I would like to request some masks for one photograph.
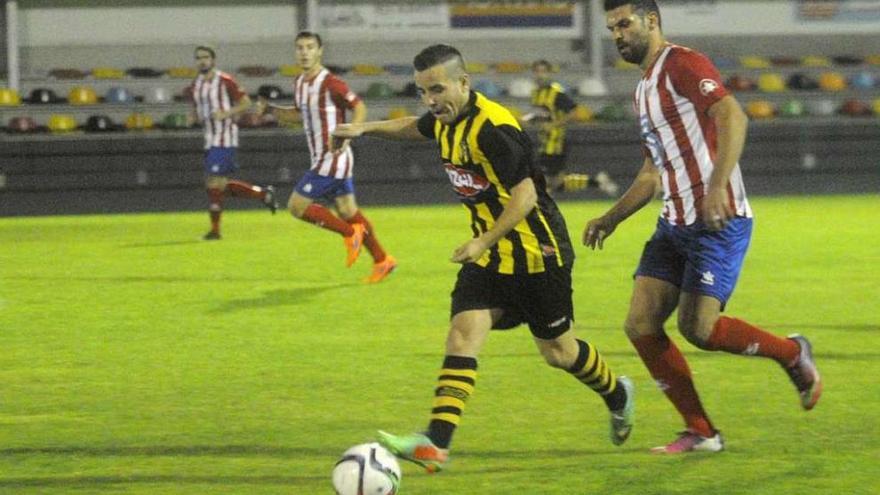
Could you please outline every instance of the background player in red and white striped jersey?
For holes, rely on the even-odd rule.
[[[232,76],[216,68],[215,50],[208,46],[198,46],[195,50],[196,65],[199,73],[187,90],[193,104],[189,118],[191,124],[197,122],[204,125],[206,186],[209,198],[209,210],[211,221],[211,230],[204,236],[204,240],[217,240],[221,239],[220,222],[225,196],[254,198],[262,201],[274,214],[277,208],[273,186],[261,187],[229,177],[239,169],[235,157],[239,136],[239,130],[234,118],[251,108],[251,99]]]
[[[319,34],[303,31],[295,37],[296,58],[304,72],[293,81],[294,105],[287,107],[268,103],[261,98],[256,105],[259,113],[269,112],[281,121],[302,121],[311,156],[311,167],[296,185],[288,203],[289,210],[296,217],[343,236],[347,252],[346,264],[350,267],[359,255],[362,243],[366,246],[374,260],[372,273],[364,281],[368,283],[379,283],[396,268],[397,263],[394,257],[385,253],[371,224],[357,207],[352,176],[354,161],[352,150],[347,145],[338,151],[330,150],[330,135],[338,124],[347,122],[348,112],[352,114],[350,122],[357,123],[365,121],[367,112],[365,104],[348,86],[345,82],[322,65],[323,47]],[[316,201],[333,201],[339,216]]]
[[[767,357],[781,364],[797,387],[803,409],[811,410],[821,395],[822,383],[812,358],[810,343],[801,335],[779,338],[746,322],[719,314],[733,291],[751,235],[752,217],[738,163],[746,137],[747,119],[736,99],[723,88],[718,71],[704,54],[666,42],[661,27],[660,13],[654,0],[605,0],[606,24],[623,59],[641,66],[643,75],[634,94],[646,159],[632,186],[606,214],[587,223],[583,235],[584,245],[601,248],[618,224],[649,202],[661,187],[665,203],[654,234],[646,244],[635,277],[634,291],[625,327],[627,334],[649,371],[685,420],[687,430],[671,443],[653,450],[664,453],[723,450],[723,439],[704,411],[683,355],[663,331],[664,322],[678,309],[678,327],[686,339],[701,349]]]

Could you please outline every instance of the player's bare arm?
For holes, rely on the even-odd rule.
[[[428,140],[418,130],[417,125],[418,117],[404,117],[399,119],[341,124],[337,126],[331,134],[331,149],[336,150],[341,149],[345,141],[366,135],[395,140]]]
[[[227,118],[234,117],[243,113],[250,109],[252,105],[252,101],[249,96],[245,94],[239,99],[233,107],[226,111],[220,110],[215,111],[212,115],[213,118],[221,120]]]
[[[717,230],[722,229],[728,220],[734,216],[734,211],[730,206],[727,194],[727,187],[730,175],[741,155],[743,150],[747,132],[748,118],[737,101],[733,96],[728,95],[715,103],[709,108],[708,113],[716,125],[718,146],[717,155],[709,182],[708,190],[704,199],[701,212],[703,220],[710,228]]]
[[[587,221],[582,237],[583,244],[594,250],[597,246],[600,250],[604,247],[604,242],[613,232],[617,225],[639,210],[654,198],[658,191],[662,190],[659,171],[650,158],[646,158],[640,171],[629,188],[613,206],[603,216]]]
[[[457,263],[469,263],[476,262],[488,248],[494,245],[524,219],[537,206],[537,193],[534,183],[531,178],[526,178],[511,189],[511,197],[492,228],[478,237],[470,240],[456,249],[451,257],[451,261]]]
[[[261,115],[268,114],[273,116],[277,119],[279,123],[290,123],[302,121],[301,115],[298,109],[294,106],[284,106],[271,103],[264,97],[259,97],[256,106],[256,114]]]

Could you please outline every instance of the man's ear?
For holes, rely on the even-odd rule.
[[[470,88],[470,81],[469,74],[465,73],[460,76],[460,82],[464,90],[469,90]]]

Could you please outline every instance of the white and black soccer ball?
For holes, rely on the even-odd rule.
[[[375,442],[353,446],[346,451],[335,465],[332,475],[332,481],[337,495],[396,495],[399,489],[401,477],[401,471],[395,456],[379,444]]]

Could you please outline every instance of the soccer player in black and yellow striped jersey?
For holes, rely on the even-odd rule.
[[[592,186],[611,196],[617,196],[618,186],[605,171],[601,171],[595,174],[568,174],[566,164],[567,156],[566,129],[573,116],[576,104],[560,83],[552,79],[552,65],[546,60],[541,59],[532,63],[533,78],[536,86],[532,93],[531,103],[533,110],[524,116],[521,120],[537,126],[538,134],[537,168],[546,176],[547,190],[551,192],[573,191]]]
[[[566,370],[602,397],[611,413],[611,441],[618,445],[627,439],[633,424],[633,388],[629,378],[616,376],[594,346],[576,338],[570,327],[573,316],[571,277],[574,255],[563,217],[551,197],[546,193],[542,175],[533,168],[534,155],[530,140],[507,108],[470,89],[470,81],[460,52],[448,45],[432,45],[414,57],[415,83],[428,110],[423,116],[338,126],[333,134],[339,148],[347,140],[366,134],[395,139],[435,140],[453,188],[468,214],[472,237],[453,251],[450,261],[462,264],[452,295],[451,322],[447,338],[446,353],[435,390],[432,412],[427,432],[397,436],[380,431],[380,442],[400,457],[417,463],[434,473],[446,463],[451,438],[476,383],[478,355],[491,329],[509,329],[526,322],[543,357],[549,365]]]

